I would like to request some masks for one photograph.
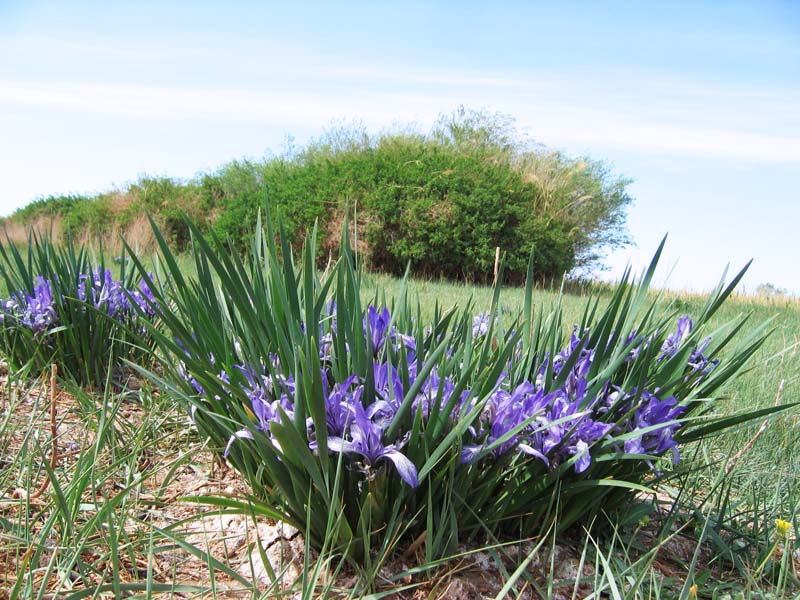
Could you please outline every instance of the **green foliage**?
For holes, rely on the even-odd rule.
[[[98,239],[108,232],[113,222],[111,202],[111,195],[103,194],[95,198],[81,198],[70,206],[68,210],[62,211],[64,232],[69,236],[75,237],[83,236],[89,239]]]
[[[183,400],[199,429],[251,485],[259,512],[301,527],[314,547],[334,547],[363,565],[390,553],[398,539],[424,536],[427,561],[449,554],[465,539],[537,534],[554,524],[560,529],[621,504],[666,466],[659,458],[677,442],[703,440],[777,409],[743,412],[724,418],[712,413],[721,386],[736,375],[765,339],[763,326],[735,342],[743,321],[737,319],[714,333],[710,347],[703,342],[709,322],[743,274],[717,289],[704,303],[691,330],[673,333],[674,313],[664,316],[647,294],[657,258],[636,285],[625,276],[605,307],[589,297],[574,336],[566,351],[561,308],[548,315],[534,312],[530,276],[521,313],[501,317],[499,287],[495,289],[485,330],[476,331],[471,309],[443,311],[436,306],[428,322],[401,291],[383,321],[377,318],[386,300],[378,289],[367,308],[361,301],[361,274],[355,269],[347,234],[336,266],[320,275],[314,267],[314,233],[296,263],[285,235],[273,232],[268,219],[266,232],[258,228],[249,258],[216,251],[220,240],[207,240],[192,226],[197,277],[187,278],[159,233],[163,264],[171,277],[162,288],[151,282],[165,331],[151,327],[166,360],[152,377]],[[499,432],[485,428],[499,416],[497,398],[525,388],[548,396],[547,412],[561,405],[562,416],[537,411]],[[360,432],[337,433],[334,388],[355,398],[345,412],[345,422],[359,421]],[[556,430],[564,437],[540,456],[522,449]],[[580,423],[601,427],[602,435],[590,439],[577,437]],[[394,387],[380,383],[379,370],[387,368],[398,376]],[[381,431],[364,450],[365,434],[372,426]],[[657,405],[661,421],[643,415]],[[369,424],[358,414],[369,410]],[[378,417],[391,405],[387,420]]]
[[[602,251],[627,245],[630,241],[625,230],[626,215],[625,211],[632,199],[626,190],[631,180],[614,176],[608,164],[586,158],[572,159],[559,152],[544,151],[526,153],[520,157],[520,169],[526,181],[534,183],[540,191],[534,211],[538,214],[544,231],[559,230],[552,241],[568,244],[573,253],[571,260],[574,267],[585,270],[595,266],[602,257]]]
[[[365,231],[372,267],[400,274],[409,262],[416,273],[455,279],[488,280],[493,276],[495,248],[499,246],[506,252],[507,273],[519,275],[525,272],[534,227],[527,222],[531,200],[536,194],[534,187],[523,182],[520,174],[506,164],[496,164],[490,155],[480,151],[469,154],[450,147],[418,142],[415,138],[400,138],[378,147],[381,174],[386,182],[375,195],[363,198],[363,211],[368,224]],[[536,254],[537,273],[547,274]]]
[[[172,178],[143,176],[135,183],[129,186],[125,194],[133,200],[119,217],[121,224],[144,211],[157,217],[159,224],[172,245],[180,252],[186,248],[190,240],[189,231],[185,224],[184,216],[188,215],[203,228],[207,227],[208,217],[205,205],[199,201],[201,197],[201,187],[193,182],[181,182]]]
[[[79,204],[85,200],[90,200],[90,196],[72,195],[65,196],[50,196],[36,200],[14,211],[14,218],[26,223],[30,222],[41,216],[53,216],[66,214],[74,208],[76,204]]]
[[[528,147],[509,122],[497,116],[463,111],[448,119],[443,118],[429,136],[402,131],[370,136],[357,127],[334,129],[302,150],[260,163],[245,162],[228,164],[214,177],[204,177],[204,183],[225,191],[214,195],[223,211],[214,228],[220,236],[242,244],[247,235],[246,223],[251,222],[265,196],[285,223],[291,241],[296,248],[310,224],[318,220],[323,229],[322,258],[335,251],[344,215],[350,209],[356,216],[359,239],[358,251],[373,269],[400,275],[410,261],[415,274],[486,282],[492,279],[496,247],[504,251],[507,280],[520,282],[525,273],[530,245],[535,245],[534,274],[540,281],[557,278],[576,267],[593,267],[604,248],[627,244],[623,212],[631,200],[625,191],[628,181],[614,178],[605,164],[584,159],[574,160]]]
[[[235,582],[240,595],[259,597],[378,597],[395,594],[441,596],[477,578],[513,594],[529,591],[543,597],[586,595],[632,598],[674,598],[696,585],[699,597],[797,597],[799,586],[797,566],[800,464],[795,450],[800,442],[796,408],[760,427],[761,420],[689,445],[668,481],[652,481],[659,494],[618,503],[591,527],[555,535],[558,524],[537,539],[521,539],[526,532],[515,532],[513,542],[460,546],[456,555],[431,561],[422,553],[386,564],[381,544],[364,567],[337,576],[339,562],[328,554],[304,553],[307,562],[298,581],[276,561],[266,565],[270,582],[241,568],[248,556],[256,559],[269,550],[261,544],[239,546],[241,528],[225,529],[226,548],[218,552],[199,531],[208,531],[210,521],[228,523],[273,515],[273,508],[262,501],[227,496],[194,498],[196,509],[190,512],[171,501],[180,490],[193,494],[196,477],[208,474],[207,443],[198,437],[167,386],[151,394],[146,381],[121,394],[113,384],[100,396],[67,384],[64,390],[74,402],[58,402],[56,439],[50,439],[48,395],[36,381],[37,370],[10,373],[2,388],[4,410],[0,414],[0,455],[15,459],[0,461],[0,487],[8,491],[0,508],[0,537],[4,541],[0,582],[11,598],[58,597],[78,599],[105,595],[223,597],[230,591],[218,583],[223,579]],[[774,405],[779,388],[786,400],[795,401],[800,375],[797,340],[800,333],[800,313],[791,298],[781,302],[738,296],[725,302],[704,327],[719,342],[716,330],[745,312],[753,314],[738,335],[742,337],[769,318],[776,330],[714,409],[723,415]],[[400,280],[372,273],[361,278],[360,292],[364,303],[404,294],[419,298],[421,322],[432,322],[441,308],[473,297],[475,307],[490,307],[493,295],[491,288],[426,280]],[[551,290],[532,289],[531,301],[544,315],[558,302],[564,324],[582,321],[588,286],[559,298]],[[664,309],[696,314],[703,312],[704,297],[665,293]],[[189,559],[208,566],[187,585],[175,584],[175,563]],[[510,288],[501,292],[503,314],[514,314],[525,306],[525,290]],[[330,513],[324,538],[328,549],[338,543],[341,514]],[[176,266],[190,282],[196,269],[183,254]],[[604,307],[616,290],[598,289]],[[54,443],[59,449],[55,469],[50,466]],[[785,534],[779,526],[779,518],[792,524]],[[234,454],[248,443],[242,440],[231,448]],[[405,537],[396,551],[406,552]]]
[[[186,436],[185,418],[168,396],[155,394],[146,389],[121,391],[109,381],[99,395],[73,385],[58,383],[57,423],[49,427],[51,408],[44,384],[32,385],[38,378],[36,372],[11,373],[8,383],[3,383],[3,413],[0,419],[0,454],[15,457],[0,467],[0,486],[15,493],[5,493],[0,508],[0,537],[2,541],[0,584],[4,599],[23,600],[46,597],[73,600],[102,597],[194,597],[207,596],[209,585],[175,583],[172,567],[160,578],[152,556],[172,556],[181,551],[193,554],[241,586],[251,585],[244,577],[181,539],[179,524],[167,523],[166,531],[158,528],[163,502],[155,502],[142,491],[149,490],[161,497],[182,467],[196,469],[202,464],[196,439]],[[173,457],[163,455],[166,440],[176,449]]]
[[[266,188],[261,166],[247,160],[231,162],[223,167],[215,174],[202,175],[200,187],[204,204],[219,209],[219,215],[214,224],[214,229],[223,239],[228,238],[238,245],[243,246],[258,208],[264,201]]]

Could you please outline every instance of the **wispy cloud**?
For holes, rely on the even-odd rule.
[[[364,102],[364,95],[360,100],[332,95],[322,100],[315,94],[304,94],[281,92],[214,89],[105,84],[44,85],[16,84],[3,81],[0,85],[0,104],[25,108],[36,106],[80,112],[90,114],[99,112],[143,119],[211,119],[235,122],[282,123],[309,119],[318,123],[329,122],[331,118],[345,116],[359,116],[369,121],[388,122],[399,114],[389,106]]]
[[[783,163],[800,164],[800,135],[780,135],[756,133],[734,129],[689,127],[655,121],[642,120],[608,112],[579,109],[568,111],[555,108],[545,115],[535,114],[520,119],[532,134],[544,140],[555,140],[570,147],[581,146],[589,148],[609,148],[711,159],[728,159],[751,162]]]
[[[105,113],[140,119],[210,119],[218,121],[282,124],[302,123],[321,127],[336,118],[360,118],[370,127],[382,127],[398,121],[432,121],[438,114],[462,103],[472,106],[487,106],[513,114],[535,139],[548,145],[575,148],[613,148],[662,154],[773,163],[800,163],[800,129],[791,126],[784,134],[765,129],[748,130],[747,124],[704,126],[677,119],[667,111],[629,111],[626,105],[614,108],[593,105],[592,99],[563,102],[548,82],[453,75],[449,86],[430,86],[426,74],[386,75],[383,80],[423,83],[382,90],[375,82],[373,73],[351,70],[350,74],[360,83],[333,87],[313,82],[303,91],[296,91],[278,83],[265,90],[225,89],[84,83],[69,84],[0,82],[0,105],[6,106],[6,117],[16,110],[34,107],[90,114]],[[538,93],[529,95],[529,89],[536,89]]]

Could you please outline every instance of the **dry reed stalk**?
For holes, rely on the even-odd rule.
[[[50,418],[51,440],[52,445],[50,466],[51,473],[55,470],[58,458],[57,433],[56,410],[56,404],[57,390],[56,386],[57,370],[57,365],[51,364],[50,391]],[[50,483],[50,476],[48,475],[37,490],[27,498],[30,500],[36,499],[45,492]]]

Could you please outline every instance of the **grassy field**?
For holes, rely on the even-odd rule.
[[[797,408],[685,448],[680,466],[657,490],[656,497],[644,496],[590,535],[580,528],[561,536],[544,536],[511,544],[462,549],[452,560],[426,564],[412,546],[375,573],[343,564],[336,556],[318,556],[305,545],[301,534],[283,529],[255,514],[241,514],[190,501],[201,494],[242,495],[246,485],[214,456],[169,393],[136,377],[122,381],[112,372],[105,390],[91,392],[50,380],[50,373],[5,373],[0,406],[0,598],[183,597],[201,598],[348,597],[367,585],[375,598],[557,597],[561,598],[794,597],[798,592],[799,547],[796,536],[800,506],[800,412]],[[775,332],[752,359],[749,370],[727,387],[719,410],[729,412],[800,401],[800,303],[733,296],[714,318],[721,324],[739,315],[750,315],[746,328],[769,321]],[[432,314],[436,302],[445,307],[472,302],[474,314],[489,308],[491,288],[427,281],[411,281],[408,292],[419,299],[423,317]],[[587,296],[536,289],[533,304],[544,312],[561,302],[566,323],[578,322]],[[662,310],[696,315],[704,298],[663,292]],[[400,283],[386,276],[369,275],[361,289],[367,300],[376,293],[390,302]],[[513,314],[523,306],[522,289],[506,289],[500,303]]]

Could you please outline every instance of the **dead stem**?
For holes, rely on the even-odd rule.
[[[50,391],[50,423],[52,451],[51,449],[50,473],[53,473],[57,465],[58,456],[57,435],[56,410],[56,404],[57,390],[56,386],[57,370],[57,364],[51,364]],[[34,493],[29,496],[29,500],[35,499],[45,492],[50,482],[50,475],[49,473],[40,486]]]

